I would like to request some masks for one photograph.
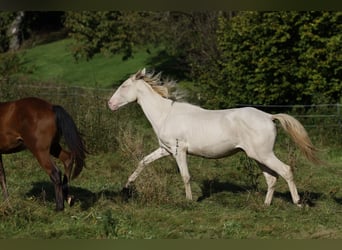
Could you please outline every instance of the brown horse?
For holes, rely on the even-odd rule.
[[[70,204],[73,202],[72,197],[68,195],[68,181],[71,177],[76,178],[82,170],[85,163],[85,155],[87,151],[85,147],[84,142],[71,116],[60,106],[51,104],[41,99],[31,97],[13,101],[0,103],[0,181],[4,198],[6,201],[8,198],[8,193],[6,185],[6,178],[2,160],[2,154],[8,154],[18,152],[27,149],[35,156],[41,166],[49,176],[55,187],[56,205],[56,211],[64,210],[64,199]],[[62,179],[61,172],[51,159],[50,154],[63,162],[65,170],[63,181]],[[59,143],[61,136],[63,136],[66,144],[71,152],[62,149]],[[75,170],[72,169],[75,162]]]

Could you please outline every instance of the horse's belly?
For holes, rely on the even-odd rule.
[[[22,138],[15,135],[1,134],[0,135],[0,154],[6,154],[15,153],[23,150],[27,148],[25,146],[23,143]]]
[[[234,154],[240,150],[237,146],[236,144],[231,141],[220,141],[222,142],[212,143],[205,143],[201,145],[188,145],[188,152],[189,154],[201,156],[207,158],[220,158],[228,156]]]

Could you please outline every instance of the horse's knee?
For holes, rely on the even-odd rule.
[[[182,178],[184,183],[186,184],[190,183],[190,179],[191,179],[190,175],[186,174],[182,174]]]
[[[278,177],[279,176],[272,175],[264,171],[263,173],[266,180],[267,185],[269,189],[272,188],[274,188],[276,184]]]
[[[293,174],[291,170],[291,169],[286,170],[288,171],[283,171],[285,172],[280,175],[288,182],[293,182],[294,180]]]

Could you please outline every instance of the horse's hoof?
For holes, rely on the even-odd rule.
[[[67,202],[71,208],[74,204],[75,202],[75,199],[73,195],[69,195],[67,198]]]
[[[134,191],[135,191],[134,188],[130,187],[124,187],[121,191],[121,196],[123,201],[127,202],[130,198],[132,198]]]
[[[128,201],[129,198],[131,198],[131,190],[129,188],[125,187],[121,190],[121,196],[124,201]]]

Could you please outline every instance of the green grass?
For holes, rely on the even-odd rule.
[[[93,154],[88,157],[87,166],[79,178],[72,182],[71,191],[77,198],[76,204],[71,208],[67,207],[64,212],[57,213],[53,210],[55,206],[53,188],[48,178],[28,152],[4,156],[4,162],[7,172],[9,192],[11,196],[10,206],[3,202],[0,207],[0,238],[75,239],[226,239],[342,239],[341,185],[338,167],[333,168],[315,167],[300,161],[301,165],[296,171],[295,177],[299,192],[310,198],[314,206],[301,209],[292,204],[287,186],[283,180],[279,179],[272,205],[267,208],[263,206],[265,191],[264,179],[260,177],[259,192],[250,186],[242,172],[237,166],[244,162],[242,154],[222,160],[206,160],[189,156],[190,171],[192,175],[192,187],[195,200],[207,192],[206,197],[200,201],[186,202],[182,182],[173,160],[165,158],[154,163],[142,173],[135,184],[136,192],[128,202],[121,199],[120,191],[128,177],[136,166],[136,160],[128,159],[125,152]],[[151,146],[142,150],[147,152],[154,147]]]
[[[127,60],[122,60],[122,55],[107,56],[101,55],[96,55],[92,60],[88,61],[83,59],[78,62],[72,56],[70,47],[72,40],[67,39],[37,46],[23,51],[23,60],[27,69],[31,70],[30,78],[36,81],[42,81],[51,82],[55,84],[62,84],[70,86],[99,87],[107,88],[119,84],[131,74],[144,67],[154,66],[149,64],[149,59],[157,54],[158,49],[154,48],[150,48],[150,54],[144,49],[139,50],[134,53],[134,57]]]

